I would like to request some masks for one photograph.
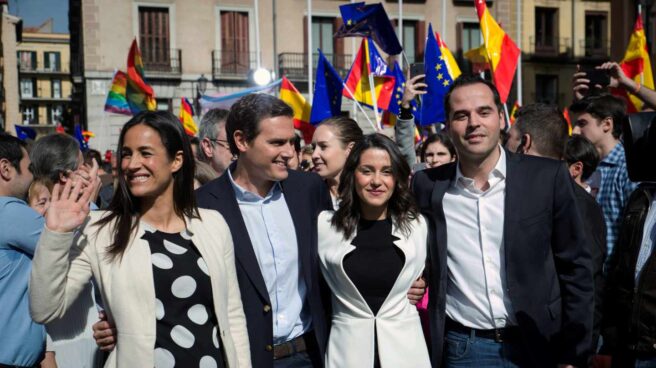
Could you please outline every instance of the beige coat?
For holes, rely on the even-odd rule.
[[[423,273],[427,252],[427,225],[422,216],[411,223],[411,231],[407,237],[393,226],[392,234],[400,239],[393,242],[405,255],[405,263],[389,294],[376,315],[373,314],[367,303],[348,276],[343,266],[343,258],[355,249],[351,243],[357,234],[346,240],[331,224],[333,211],[325,211],[320,214],[318,221],[318,249],[322,272],[332,292],[332,324],[325,361],[326,368],[358,367],[374,367],[374,338],[377,337],[379,359],[382,367],[400,367],[429,368],[430,364],[428,352],[417,309],[408,300],[407,293],[413,282]]]
[[[139,223],[135,235],[120,261],[110,261],[106,252],[112,238],[111,230],[113,223],[100,229],[93,224],[107,212],[93,211],[78,233],[58,233],[45,229],[40,238],[34,258],[30,285],[30,305],[32,317],[36,322],[46,323],[62,316],[93,275],[100,290],[109,321],[115,325],[117,330],[117,345],[110,355],[104,367],[153,367],[156,332],[155,297],[150,248],[146,240],[141,239],[145,231],[144,224]],[[188,230],[192,235],[192,240],[205,261],[210,274],[215,312],[218,321],[221,341],[228,367],[251,367],[250,352],[245,319],[236,275],[233,244],[231,234],[223,217],[216,211],[200,209],[201,219],[187,219]]]

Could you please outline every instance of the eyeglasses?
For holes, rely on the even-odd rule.
[[[215,143],[224,148],[228,150],[230,149],[229,145],[227,140],[215,139],[209,139],[210,141]]]

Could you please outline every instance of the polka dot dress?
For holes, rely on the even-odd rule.
[[[179,234],[173,234],[156,231],[147,231],[143,237],[150,245],[156,299],[155,303],[156,317],[156,340],[154,350],[155,368],[193,367],[206,368],[224,368],[224,363],[217,330],[218,323],[214,311],[211,282],[206,264],[186,232]]]

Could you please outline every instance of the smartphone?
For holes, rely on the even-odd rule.
[[[605,70],[593,69],[588,69],[584,70],[586,74],[585,78],[590,80],[589,86],[594,89],[598,85],[603,88],[607,87],[610,83],[610,75]]]
[[[410,67],[410,78],[412,78],[418,75],[420,75],[425,74],[425,70],[424,63],[412,63]]]

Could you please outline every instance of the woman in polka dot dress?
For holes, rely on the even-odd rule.
[[[105,367],[151,367],[162,368],[185,367],[250,367],[250,353],[245,320],[236,275],[232,239],[226,223],[218,212],[196,208],[193,193],[194,162],[189,141],[175,116],[167,112],[146,112],[138,115],[125,124],[119,138],[119,186],[108,210],[89,213],[88,200],[91,193],[79,184],[68,182],[64,187],[56,186],[53,190],[51,206],[46,214],[46,227],[40,240],[33,262],[30,296],[32,317],[38,323],[46,323],[62,316],[92,275],[98,283],[109,321],[116,326],[117,344],[106,362]]]

